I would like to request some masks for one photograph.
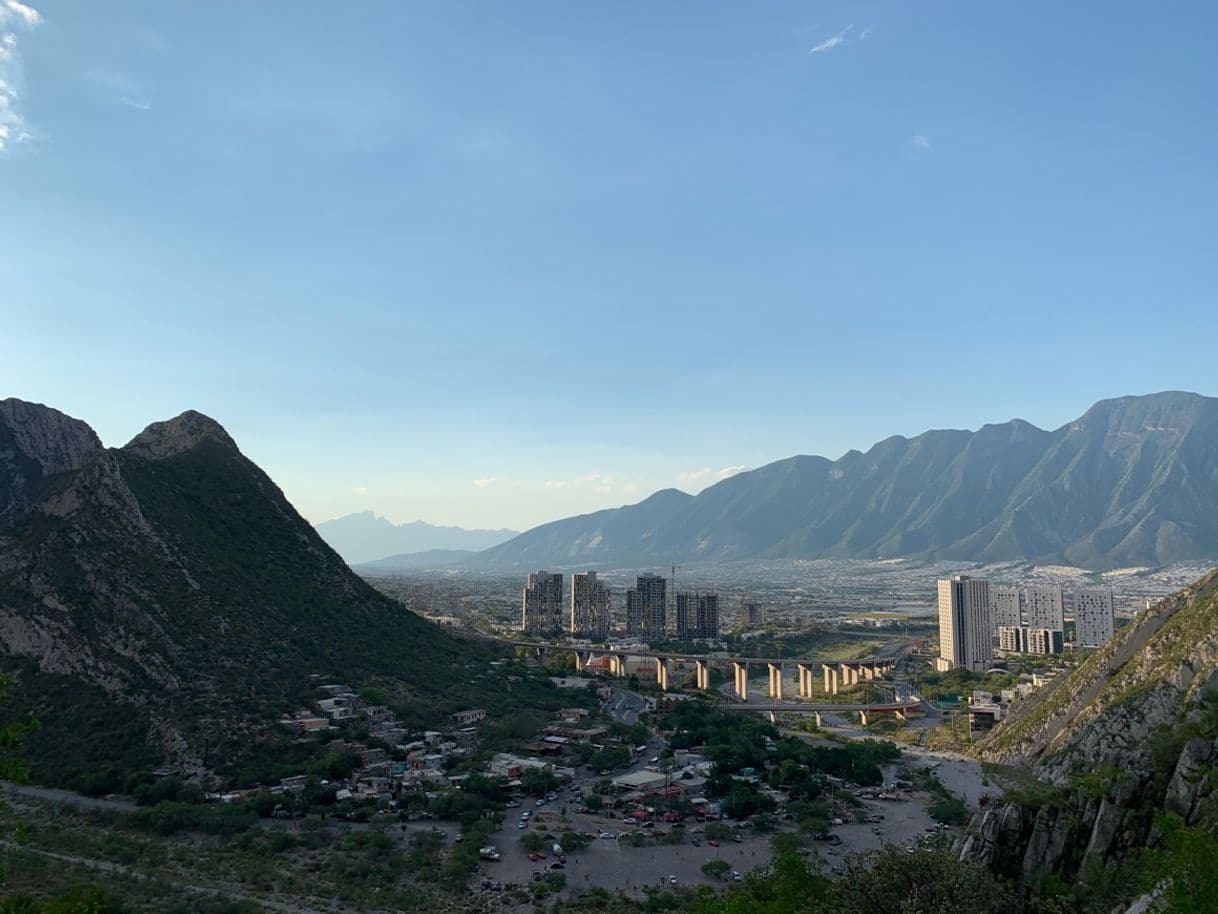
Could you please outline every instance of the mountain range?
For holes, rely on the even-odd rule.
[[[495,546],[517,535],[517,531],[502,529],[498,530],[468,529],[452,526],[437,526],[421,521],[396,524],[368,510],[322,522],[316,525],[317,532],[348,564],[358,565],[392,557],[406,556],[433,551],[472,553]],[[403,559],[406,565],[412,564],[409,559]]]
[[[295,510],[272,480],[247,458],[218,423],[194,411],[149,426],[124,447],[106,448],[87,424],[46,406],[9,398],[0,402],[0,672],[10,679],[9,712],[37,714],[43,726],[26,741],[32,767],[43,781],[103,792],[123,788],[125,779],[170,763],[190,775],[214,776],[235,783],[258,781],[299,747],[265,744],[271,722],[316,696],[319,683],[375,684],[417,726],[468,704],[492,708],[505,689],[477,686],[478,670],[494,655],[487,645],[445,632],[373,589],[354,573]]]
[[[932,560],[1058,562],[1093,568],[1167,564],[1176,561],[1218,557],[1218,400],[1183,391],[1101,400],[1076,420],[1050,432],[1018,419],[976,430],[931,430],[912,438],[890,436],[864,452],[853,450],[836,460],[797,455],[726,479],[693,496],[670,488],[636,504],[555,521],[530,530],[471,559],[471,564],[488,568],[588,567],[773,558],[912,558]]]

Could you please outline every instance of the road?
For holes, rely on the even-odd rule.
[[[169,878],[164,873],[149,874],[123,864],[56,852],[0,839],[0,847],[10,851],[31,854],[47,859],[139,881],[161,884],[186,893],[238,902],[251,902],[264,909],[282,914],[357,914],[356,910],[334,902],[324,902],[325,907],[310,907],[297,902],[277,899],[258,894],[249,893],[233,887],[201,886]],[[358,914],[391,914],[387,911],[375,912],[360,908]]]
[[[8,781],[0,781],[0,791],[15,796],[20,796],[47,802],[67,804],[78,808],[117,811],[131,811],[137,808],[133,801],[119,798],[95,798],[65,790],[13,783]]]

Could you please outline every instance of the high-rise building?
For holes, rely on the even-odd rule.
[[[720,632],[719,597],[717,593],[698,594],[696,614],[697,637],[704,640],[718,640]]]
[[[572,574],[570,602],[570,631],[574,636],[598,640],[608,639],[611,628],[611,603],[609,589],[605,583],[597,579],[597,573],[592,570],[582,573]]]
[[[675,596],[675,637],[679,640],[685,640],[695,637],[697,600],[696,595],[688,592],[677,592]]]
[[[553,574],[546,571],[539,571],[530,574],[522,596],[522,628],[525,633],[532,634],[555,633],[562,630],[563,586],[563,576],[557,573]]]
[[[1058,585],[1028,586],[1025,591],[1026,625],[1030,628],[1064,630],[1064,610],[1062,588]]]
[[[741,608],[738,620],[740,627],[745,628],[756,628],[764,625],[765,617],[764,607],[760,603],[751,601],[742,601]]]
[[[1111,590],[1101,589],[1091,589],[1075,592],[1074,599],[1075,643],[1079,648],[1094,648],[1102,646],[1112,637],[1114,630],[1113,595]]]
[[[661,640],[667,636],[666,619],[666,578],[653,574],[647,574],[636,577],[636,586],[627,590],[627,635],[654,640]]]
[[[1019,587],[1015,586],[991,585],[990,590],[990,602],[991,620],[996,629],[1004,627],[1018,627],[1023,624],[1021,606],[1021,595]]]
[[[717,640],[720,632],[719,617],[719,597],[717,593],[700,593],[678,592],[675,598],[675,636],[681,640]]]
[[[940,640],[940,657],[936,667],[942,670],[960,668],[983,672],[993,660],[993,628],[990,621],[990,600],[988,582],[963,576],[938,581],[938,597]]]

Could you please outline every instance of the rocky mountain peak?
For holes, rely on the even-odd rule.
[[[36,464],[42,476],[52,476],[78,468],[90,457],[103,449],[101,441],[89,425],[50,407],[13,398],[0,400],[0,465],[14,461],[19,457]]]
[[[192,449],[207,440],[215,441],[237,451],[237,445],[221,425],[212,418],[193,410],[188,410],[175,418],[151,424],[126,445],[123,450],[151,460],[159,460],[172,457]]]

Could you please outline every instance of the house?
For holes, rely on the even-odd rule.
[[[485,719],[488,712],[484,709],[472,709],[457,712],[451,715],[455,725],[458,727],[466,727]]]

